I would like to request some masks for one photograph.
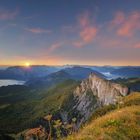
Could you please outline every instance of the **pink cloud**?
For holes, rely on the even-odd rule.
[[[113,26],[117,28],[117,32],[116,30],[117,35],[122,36],[124,36],[129,37],[133,35],[139,30],[140,30],[140,12],[138,11],[134,11],[136,12],[133,12],[128,15],[126,15],[122,12],[118,12],[112,22],[111,22]]]
[[[51,31],[49,30],[38,28],[25,28],[25,30],[35,34],[47,33],[51,33]]]
[[[80,39],[78,40],[73,42],[73,45],[78,48],[81,48],[88,44],[92,43],[94,40],[97,34],[98,30],[98,29],[95,25],[95,23],[93,23],[92,18],[88,17],[90,16],[88,12],[86,12],[78,18],[80,29],[79,34]]]
[[[9,20],[13,19],[18,15],[19,11],[17,8],[15,11],[4,10],[0,10],[0,20]]]
[[[96,36],[97,32],[97,28],[90,26],[92,27],[88,26],[90,27],[86,27],[80,32],[80,36],[85,43],[91,43]]]
[[[51,45],[51,46],[48,50],[48,52],[52,52],[59,48],[63,45],[63,42],[57,42],[59,43],[55,43]]]
[[[136,43],[138,44],[135,44],[134,48],[140,48],[140,43]]]

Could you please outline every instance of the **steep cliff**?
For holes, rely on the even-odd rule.
[[[76,97],[80,97],[87,93],[87,91],[91,91],[94,96],[98,98],[99,102],[103,105],[106,105],[111,104],[116,102],[119,96],[126,96],[128,93],[128,88],[124,86],[122,86],[119,84],[113,83],[107,80],[100,78],[94,74],[90,74],[88,79],[85,80],[81,82],[81,83],[76,89],[74,92],[74,94]]]
[[[79,125],[85,121],[93,114],[96,109],[104,105],[115,104],[120,98],[129,94],[129,92],[128,88],[119,84],[113,83],[107,80],[103,79],[92,73],[91,73],[88,78],[88,79],[83,80],[79,86],[77,86],[73,93],[72,98],[67,101],[65,109],[71,113],[67,115],[70,117],[74,117],[72,116],[78,117],[78,125]]]

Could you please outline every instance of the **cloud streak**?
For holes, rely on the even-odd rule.
[[[34,34],[38,34],[47,33],[51,33],[53,31],[40,28],[25,28],[25,30]]]
[[[57,48],[58,50],[61,46],[62,48],[62,45],[65,43],[63,42],[57,42],[59,43],[55,43],[50,46],[47,51],[49,53],[50,53],[56,50]]]
[[[19,10],[17,9],[13,11],[7,10],[0,10],[0,20],[12,20],[13,19],[19,14]]]

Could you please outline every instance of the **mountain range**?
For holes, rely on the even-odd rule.
[[[87,78],[90,73],[93,73],[99,76],[100,77],[104,78],[106,77],[102,74],[94,70],[87,68],[79,67],[75,66],[77,67],[67,68],[66,68],[62,70],[52,73],[44,77],[36,78],[28,80],[25,84],[32,87],[50,87],[57,84],[62,82],[63,81],[70,79],[77,80],[81,80]]]
[[[29,67],[17,66],[12,66],[14,67],[9,67],[5,69],[1,69],[0,72],[0,79],[12,79],[21,80],[25,80],[25,81],[31,78],[42,77],[47,75],[53,72],[55,72],[59,70],[60,69],[55,68],[57,67],[43,66],[33,66]]]
[[[63,70],[69,74],[74,77],[76,76],[77,79],[83,79],[87,77],[90,71],[92,72],[93,71],[97,74],[104,75],[108,78],[110,79],[119,78],[124,78],[140,77],[140,67],[128,66],[107,66],[86,66],[66,65],[64,66],[29,66],[31,67],[16,66],[5,68],[0,69],[0,79],[10,79],[21,80],[25,81],[29,80],[33,78],[38,78],[45,77],[50,74],[58,71]],[[84,70],[81,69],[83,68]],[[78,72],[79,70],[79,74]]]
[[[116,75],[119,77],[129,78],[136,77],[140,77],[140,67],[123,67],[118,69],[117,69],[113,71],[111,71],[111,74]]]

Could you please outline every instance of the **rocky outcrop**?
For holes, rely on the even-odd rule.
[[[107,80],[100,78],[94,74],[91,73],[89,76],[89,78],[81,82],[81,83],[76,89],[74,92],[75,97],[81,98],[82,95],[87,93],[87,91],[91,91],[94,96],[99,100],[100,104],[105,105],[112,104],[116,103],[117,99],[121,96],[126,96],[128,93],[128,88],[120,85],[120,84],[113,83]]]
[[[128,88],[119,84],[113,83],[109,81],[99,77],[96,75],[92,73],[91,73],[88,78],[88,79],[83,80],[79,86],[74,90],[73,95],[73,100],[70,101],[74,104],[71,106],[71,110],[69,110],[69,112],[73,112],[73,114],[76,114],[75,117],[77,116],[81,116],[77,119],[79,119],[79,125],[85,121],[93,114],[96,109],[104,105],[115,104],[120,98],[129,94],[129,92]]]

